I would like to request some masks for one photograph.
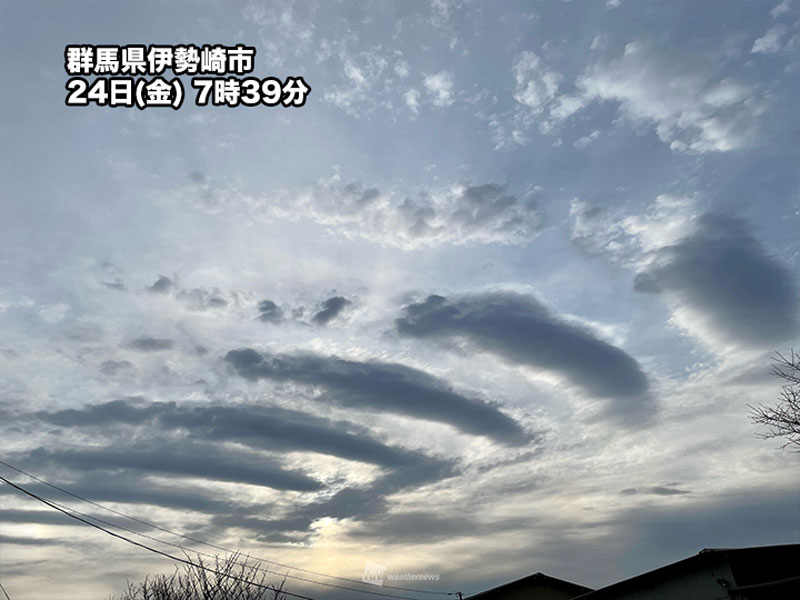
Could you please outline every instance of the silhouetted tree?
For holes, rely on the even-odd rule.
[[[119,596],[119,600],[284,600],[285,577],[276,585],[267,584],[267,570],[261,568],[259,563],[249,563],[237,553],[222,559],[216,557],[213,564],[206,562],[199,556],[193,559],[186,557],[193,564],[185,564],[170,575],[158,575],[145,577],[143,581],[136,583],[128,582],[126,591]]]
[[[754,423],[765,425],[769,428],[769,432],[758,434],[763,438],[772,438],[785,437],[788,441],[781,447],[794,446],[800,447],[800,355],[792,350],[789,358],[777,352],[773,360],[772,374],[784,382],[778,404],[772,407],[761,404],[757,407],[750,406],[752,419]]]

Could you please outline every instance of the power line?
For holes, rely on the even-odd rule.
[[[181,563],[213,573],[213,574],[256,586],[263,589],[273,591],[277,588],[219,571],[187,559],[181,558],[151,547],[106,529],[65,509],[10,481],[1,475],[0,480],[8,485],[77,521],[81,522],[116,538],[143,549]],[[281,590],[283,594],[303,600],[317,600],[309,596]]]
[[[7,600],[11,600],[10,596],[9,595],[2,584],[1,582],[0,584],[0,588],[5,596]]]
[[[237,552],[229,548],[201,540],[126,514],[112,508],[86,498],[42,479],[4,461],[0,459],[0,464],[58,491],[112,513],[151,528],[221,551],[231,554]],[[372,585],[355,579],[332,575],[326,573],[293,566],[269,559],[253,556],[254,560],[288,569],[302,572],[359,585]],[[456,596],[458,592],[451,592],[428,590],[387,585],[382,585],[383,588],[422,594]]]
[[[0,459],[0,464],[60,492],[122,517],[154,529],[230,554],[239,554],[239,552],[165,528],[156,524],[137,518],[79,495],[49,482],[10,464]],[[285,577],[318,585],[372,595],[393,598],[403,600],[416,600],[407,596],[403,596],[382,592],[348,587],[301,577],[287,573]],[[278,566],[287,569],[360,585],[374,585],[361,581],[289,565],[272,560],[252,556],[252,560]],[[78,511],[74,509],[68,509],[83,516],[138,536],[186,551],[185,547],[132,530],[111,522]],[[387,585],[382,585],[383,589],[435,595],[458,596],[458,592],[438,591]],[[213,557],[213,555],[192,549],[198,555]],[[265,569],[256,567],[259,571]]]
[[[192,553],[209,558],[218,558],[215,555],[154,537],[125,527],[92,515],[87,514],[70,507],[65,506],[55,501],[49,500],[52,505],[93,521],[98,522],[146,539]],[[287,573],[283,577],[326,587],[376,596],[391,598],[399,600],[417,600],[416,598],[381,592],[354,588],[330,583],[293,575]],[[233,560],[234,563],[250,567],[257,571],[263,571],[267,573],[271,572],[257,564],[249,564],[246,557],[243,561]],[[233,556],[240,555],[237,551]]]

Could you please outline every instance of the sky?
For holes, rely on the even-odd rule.
[[[185,534],[287,565],[360,580],[367,562],[385,566],[387,574],[436,574],[439,580],[415,587],[471,593],[539,571],[597,588],[709,548],[800,542],[799,456],[760,436],[747,406],[777,401],[781,383],[770,375],[771,355],[800,347],[800,112],[800,6],[797,1],[555,1],[493,3],[461,0],[390,2],[16,2],[0,1],[0,135],[5,143],[0,169],[0,433],[3,461],[116,510]],[[65,106],[64,48],[69,44],[191,44],[255,46],[255,77],[302,76],[311,89],[304,107],[197,107],[190,96],[180,110]],[[84,527],[4,485],[0,492],[0,579],[13,600],[105,598],[147,574],[172,571],[171,562]],[[52,500],[120,525],[132,523],[2,468],[0,474]],[[355,595],[290,579],[288,589],[317,598],[349,598]]]

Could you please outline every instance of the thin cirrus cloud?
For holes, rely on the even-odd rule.
[[[512,445],[523,444],[532,439],[519,423],[489,403],[457,393],[444,381],[419,370],[400,364],[374,361],[360,362],[313,354],[262,354],[250,348],[229,351],[225,359],[241,377],[252,380],[292,381],[302,385],[319,386],[328,392],[323,398],[347,407],[356,407],[378,412],[392,413],[451,425],[466,433],[485,436],[502,443]]]
[[[422,302],[410,304],[404,308],[404,315],[396,321],[397,330],[402,335],[425,339],[455,337],[464,338],[478,347],[509,362],[554,371],[594,396],[611,400],[606,409],[606,415],[630,421],[638,422],[652,415],[656,407],[650,392],[648,380],[636,360],[619,348],[601,339],[588,329],[560,319],[532,296],[503,292],[499,293],[465,296],[450,300],[442,296],[432,295]]]
[[[708,213],[698,217],[695,229],[676,243],[659,249],[653,261],[636,276],[634,286],[637,291],[676,298],[679,303],[688,306],[706,317],[715,333],[723,338],[746,345],[768,345],[793,338],[800,330],[800,294],[789,270],[754,237],[747,222],[734,217]]]

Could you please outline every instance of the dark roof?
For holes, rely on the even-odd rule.
[[[761,584],[800,574],[800,544],[784,544],[780,545],[725,549],[703,549],[697,554],[679,561],[579,596],[574,600],[598,600],[611,597],[626,590],[639,589],[651,585],[685,571],[707,565],[725,562],[730,565],[738,586]]]
[[[537,585],[546,586],[552,588],[561,589],[571,593],[575,596],[592,591],[592,589],[584,586],[549,576],[540,572],[528,576],[467,597],[471,600],[474,599],[487,600],[516,588]]]

